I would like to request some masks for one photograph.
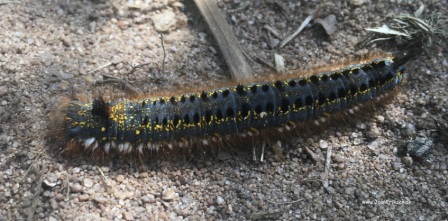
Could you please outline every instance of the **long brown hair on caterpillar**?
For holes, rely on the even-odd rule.
[[[86,152],[96,157],[101,156],[136,154],[140,156],[153,152],[176,152],[184,150],[211,148],[218,145],[238,145],[242,141],[252,140],[257,136],[265,139],[266,134],[282,134],[295,128],[299,128],[309,122],[315,123],[317,119],[349,112],[361,105],[365,104],[390,92],[402,81],[404,70],[403,61],[390,56],[376,56],[355,63],[337,67],[322,68],[311,74],[299,74],[278,79],[256,81],[163,96],[141,96],[130,99],[106,100],[100,97],[91,100],[75,99],[64,99],[52,118],[50,124],[50,136],[65,153]]]

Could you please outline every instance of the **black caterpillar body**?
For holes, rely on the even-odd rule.
[[[243,133],[273,127],[278,127],[291,122],[297,123],[341,110],[348,109],[357,104],[366,102],[394,88],[402,79],[404,68],[400,65],[394,64],[394,58],[386,57],[348,66],[342,69],[325,72],[309,76],[276,81],[248,83],[196,93],[178,95],[167,97],[154,97],[136,100],[111,101],[107,102],[102,99],[95,99],[91,102],[83,102],[76,100],[71,100],[68,104],[64,119],[64,139],[78,144],[86,149],[94,150],[98,148],[107,153],[112,150],[124,153],[142,152],[148,149],[155,149],[173,142],[180,143],[199,138],[220,137],[227,134]]]

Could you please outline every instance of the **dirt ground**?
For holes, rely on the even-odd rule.
[[[0,220],[234,220],[257,219],[288,220],[306,219],[317,220],[382,220],[387,219],[424,220],[448,220],[448,152],[446,138],[437,123],[446,123],[448,118],[448,64],[446,48],[438,48],[406,65],[408,74],[400,91],[391,103],[370,113],[357,122],[347,125],[333,125],[315,134],[298,134],[288,141],[281,140],[276,147],[281,150],[284,160],[268,146],[263,162],[253,160],[250,151],[222,151],[215,156],[181,157],[174,160],[152,158],[146,163],[131,163],[125,160],[113,159],[106,163],[93,162],[88,156],[71,159],[57,156],[46,141],[47,119],[51,109],[57,107],[61,98],[75,94],[113,93],[110,88],[93,85],[105,75],[127,80],[143,93],[168,92],[230,81],[226,66],[192,1],[160,0],[82,0],[68,1],[62,0],[1,1],[0,10]],[[272,48],[271,45],[293,33],[310,12],[318,7],[320,1],[262,1],[222,0],[218,5],[231,26],[242,47],[253,60],[251,64],[259,76],[274,73],[270,68],[256,61],[261,59],[273,64],[274,53],[284,56],[287,70],[302,70],[380,51],[392,52],[398,49],[374,44],[357,51],[354,46],[367,34],[363,28],[381,26],[389,17],[403,13],[415,13],[421,2],[400,0],[380,1],[346,1],[326,4],[319,17],[335,14],[337,23],[336,33],[329,36],[313,21],[296,38],[283,48]],[[447,0],[422,1],[426,8],[423,15],[435,12],[447,13]],[[407,156],[404,150],[409,144],[430,150],[426,157]],[[164,74],[162,70],[163,50],[161,40],[156,28],[164,32],[164,45],[167,55]],[[325,158],[330,148],[333,152],[327,177],[325,171]],[[269,36],[264,25],[274,28],[280,36]],[[150,63],[150,64],[131,73],[132,65]],[[309,151],[314,152],[316,161],[310,156]]]

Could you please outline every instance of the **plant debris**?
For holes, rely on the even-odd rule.
[[[323,27],[327,35],[331,35],[336,32],[337,28],[336,26],[337,24],[336,16],[332,14],[329,15],[323,19],[318,18],[318,19],[314,20]]]
[[[391,40],[395,40],[398,44],[410,49],[418,49],[423,48],[427,53],[431,49],[438,46],[442,47],[446,47],[446,43],[448,38],[447,31],[448,18],[440,13],[434,13],[424,18],[419,18],[418,15],[422,13],[416,13],[415,17],[411,15],[401,15],[394,18],[390,21],[388,25],[384,24],[383,26],[374,28],[365,28],[369,32],[364,39],[358,46],[361,48],[378,41]]]

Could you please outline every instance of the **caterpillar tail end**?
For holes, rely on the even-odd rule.
[[[404,65],[409,62],[413,60],[418,56],[418,52],[417,52],[414,50],[410,50],[410,51],[403,53],[399,53],[394,55],[394,60],[393,58],[394,64],[394,69],[395,71],[403,73],[405,70],[405,69]]]
[[[55,154],[59,155],[64,153],[71,152],[77,148],[78,144],[71,139],[67,139],[67,126],[66,122],[67,112],[69,108],[71,102],[77,98],[65,97],[60,100],[59,105],[53,108],[50,112],[47,122],[48,122],[47,127],[47,132],[46,136],[47,144],[51,150],[55,152]]]

